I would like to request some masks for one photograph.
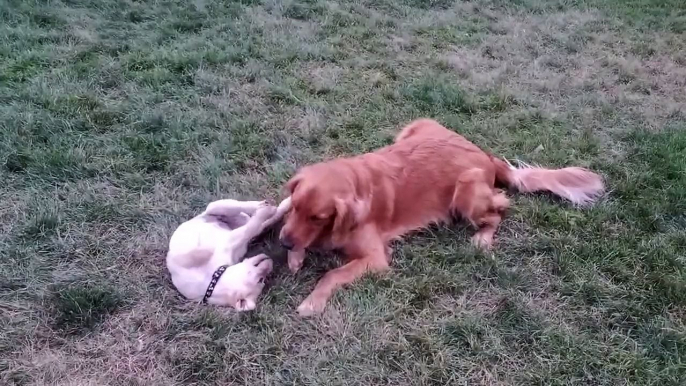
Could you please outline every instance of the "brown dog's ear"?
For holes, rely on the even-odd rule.
[[[336,211],[332,232],[337,235],[347,233],[355,227],[356,223],[356,219],[350,204],[349,200],[345,200],[338,198],[334,199]]]
[[[334,238],[340,239],[350,232],[362,221],[369,211],[366,203],[356,199],[350,200],[351,199],[346,200],[338,198],[334,198],[336,213],[332,231]]]
[[[297,175],[293,177],[285,184],[285,189],[291,194],[294,192],[300,182],[301,178]]]

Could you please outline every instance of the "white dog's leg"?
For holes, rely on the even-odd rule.
[[[291,197],[289,196],[280,203],[272,217],[265,221],[264,228],[268,227],[272,225],[283,218],[286,213],[291,209]]]
[[[263,203],[256,209],[255,213],[245,225],[237,229],[233,230],[227,240],[221,244],[215,252],[215,255],[220,254],[226,256],[230,256],[231,261],[226,263],[236,264],[241,261],[247,251],[250,241],[262,233],[267,226],[267,221],[275,215],[277,208]]]
[[[212,202],[208,205],[204,213],[208,215],[235,216],[244,213],[250,216],[252,216],[261,205],[266,205],[265,201],[239,201],[231,199],[224,199]]]

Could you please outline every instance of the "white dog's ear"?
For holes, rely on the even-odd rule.
[[[253,301],[249,299],[241,299],[236,302],[235,309],[239,311],[251,311],[255,309],[257,304]]]

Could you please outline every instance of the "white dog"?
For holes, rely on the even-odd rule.
[[[290,208],[290,196],[276,208],[263,201],[239,201],[227,199],[215,201],[209,204],[204,212],[179,226],[170,239],[166,262],[174,285],[185,298],[212,304],[230,306],[240,311],[255,310],[257,298],[263,290],[265,278],[273,269],[272,259],[262,254],[241,261],[246,253],[250,241],[280,219]]]

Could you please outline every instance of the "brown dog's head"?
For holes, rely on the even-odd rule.
[[[329,237],[334,244],[341,244],[352,230],[362,222],[369,212],[369,198],[365,193],[368,183],[362,179],[356,171],[348,165],[342,165],[335,161],[328,163],[318,164],[304,168],[285,185],[290,192],[292,206],[280,234],[280,242],[288,250],[301,250],[307,248],[317,239],[323,237]]]

